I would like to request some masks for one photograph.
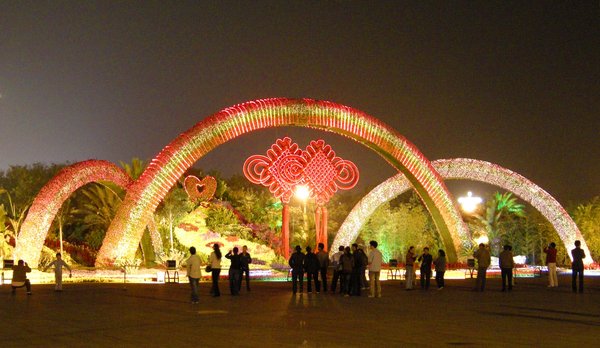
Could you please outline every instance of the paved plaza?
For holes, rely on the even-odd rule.
[[[596,346],[600,338],[600,277],[586,277],[587,290],[582,294],[571,294],[569,278],[562,276],[560,288],[547,289],[546,278],[518,279],[514,290],[510,293],[499,292],[499,279],[489,279],[487,292],[472,292],[472,280],[448,280],[446,288],[438,292],[434,287],[427,291],[404,291],[402,281],[383,282],[383,298],[345,297],[328,293],[291,295],[291,282],[254,282],[250,294],[243,290],[239,297],[230,297],[227,282],[221,281],[221,297],[213,298],[208,295],[210,283],[202,281],[200,305],[189,304],[189,286],[185,284],[143,284],[89,283],[66,284],[63,293],[55,293],[51,284],[33,286],[33,295],[28,297],[23,289],[11,297],[9,285],[0,286],[0,347],[176,347],[188,346],[205,347],[361,347],[466,346]]]

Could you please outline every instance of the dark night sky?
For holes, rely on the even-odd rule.
[[[567,3],[534,1],[525,4],[502,2],[394,2],[314,1],[182,2],[4,1],[0,0],[0,171],[17,164],[77,161],[92,158],[120,161],[138,157],[150,159],[179,134],[207,116],[233,104],[264,97],[304,97],[329,100],[360,109],[388,123],[416,145],[429,159],[468,157],[494,162],[520,173],[548,191],[563,203],[584,201],[600,193],[600,14],[598,1]],[[227,174],[240,173],[245,156],[264,152],[276,137],[290,134],[303,148],[311,137],[325,137],[341,157],[355,161],[360,166],[362,185],[375,185],[395,173],[390,166],[375,154],[345,138],[323,132],[282,128],[250,134],[223,145],[196,164],[206,169],[217,169]]]

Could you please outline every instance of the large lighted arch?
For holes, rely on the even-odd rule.
[[[200,158],[216,147],[243,134],[270,127],[297,126],[320,129],[347,136],[374,150],[407,177],[427,206],[440,232],[450,260],[456,259],[456,252],[467,231],[456,206],[439,175],[415,146],[386,124],[360,111],[331,102],[306,99],[275,98],[252,101],[227,108],[203,120],[179,136],[163,149],[151,163],[141,176],[130,188],[108,231],[96,261],[97,265],[113,264],[119,258],[132,259],[135,255],[136,246],[142,235],[144,227],[156,208],[179,177]]]
[[[583,261],[587,264],[593,262],[589,250],[581,233],[575,223],[561,205],[547,192],[526,178],[515,172],[492,163],[484,161],[472,159],[457,158],[432,161],[432,165],[445,180],[454,179],[463,179],[483,182],[500,187],[513,193],[530,204],[542,214],[553,226],[567,249],[572,247],[575,240],[580,240],[587,256]],[[412,188],[410,183],[402,173],[388,179],[376,187],[357,203],[340,227],[332,245],[348,245],[356,239],[362,226],[378,207]]]
[[[22,225],[15,250],[15,259],[23,259],[31,265],[37,267],[45,239],[56,215],[64,202],[79,188],[91,182],[105,181],[112,182],[121,187],[126,188],[131,184],[132,180],[124,170],[110,162],[101,160],[88,160],[79,162],[64,168],[43,187],[35,198]]]

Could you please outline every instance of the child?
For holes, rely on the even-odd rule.
[[[68,269],[70,273],[69,272],[69,277],[73,276],[72,275],[71,268],[62,260],[62,256],[60,252],[56,254],[56,259],[43,269],[44,273],[48,268],[54,266],[55,280],[56,284],[55,287],[55,291],[59,292],[62,291],[62,267],[64,267]]]

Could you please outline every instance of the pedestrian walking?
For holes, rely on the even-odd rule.
[[[370,286],[370,292],[369,297],[381,297],[381,292],[380,275],[382,260],[382,256],[381,252],[377,249],[378,243],[373,240],[369,242],[369,247],[370,249],[368,257],[368,266]]]
[[[56,259],[53,261],[43,269],[43,272],[46,272],[49,268],[54,267],[55,281],[55,291],[60,292],[62,291],[62,269],[63,267],[69,270],[69,277],[71,277],[72,273],[71,269],[67,263],[62,259],[61,253],[56,253]]]
[[[440,249],[438,251],[438,256],[434,262],[435,270],[436,274],[435,275],[436,282],[438,289],[439,290],[443,289],[445,285],[444,282],[444,277],[446,269],[446,255],[444,250]]]
[[[512,247],[508,245],[504,245],[503,250],[499,256],[499,266],[501,270],[502,287],[501,291],[506,291],[507,286],[509,291],[511,291],[513,286],[513,274],[514,262],[512,250]]]
[[[547,246],[543,250],[546,255],[546,263],[548,270],[549,283],[548,287],[558,287],[557,269],[556,264],[557,252],[556,245],[553,241]]]
[[[199,281],[201,277],[201,261],[200,257],[196,253],[196,247],[189,247],[190,257],[186,261],[186,265],[187,275],[191,289],[191,300],[192,304],[199,304],[199,297],[198,293],[199,289]]]
[[[581,250],[581,243],[578,239],[575,242],[575,248],[571,250],[572,260],[572,291],[577,293],[577,278],[579,278],[579,287],[578,289],[579,293],[583,293],[584,285],[584,268],[583,259],[587,256],[582,248]]]

